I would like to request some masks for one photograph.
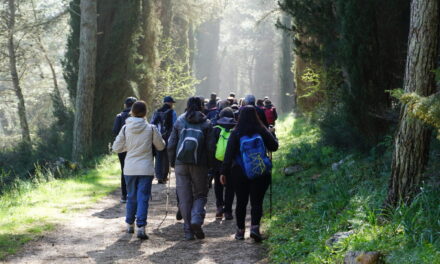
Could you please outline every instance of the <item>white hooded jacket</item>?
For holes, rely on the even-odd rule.
[[[160,151],[165,148],[165,142],[158,130],[154,125],[149,124],[144,118],[134,117],[129,117],[126,121],[126,125],[122,127],[112,147],[113,151],[118,153],[127,152],[123,174],[129,176],[154,176],[153,146]]]

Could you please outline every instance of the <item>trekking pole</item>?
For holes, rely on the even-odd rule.
[[[270,195],[269,193],[270,197],[270,220],[272,217],[272,171],[270,174],[271,179],[270,177]],[[272,162],[273,157],[272,156],[272,152],[269,152],[269,157]]]
[[[168,181],[166,189],[166,206],[165,215],[164,217],[156,229],[157,230],[159,229],[166,219],[168,215],[169,197],[170,192],[171,174],[171,170],[170,168],[168,175]]]

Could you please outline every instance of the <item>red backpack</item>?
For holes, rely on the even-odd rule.
[[[265,108],[264,110],[267,121],[269,124],[270,125],[275,125],[275,107],[270,107],[272,108]]]

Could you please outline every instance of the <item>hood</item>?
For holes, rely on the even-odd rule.
[[[206,121],[207,119],[207,118],[203,113],[198,111],[199,112],[195,112],[194,116],[188,117],[186,115],[185,113],[185,118],[189,123],[196,124],[202,123]]]
[[[223,118],[218,119],[216,123],[216,124],[228,129],[230,129],[234,127],[237,123],[234,118],[225,117],[221,117]]]
[[[145,130],[148,124],[146,120],[143,118],[134,117],[130,117],[126,119],[126,129],[135,134],[139,134]]]

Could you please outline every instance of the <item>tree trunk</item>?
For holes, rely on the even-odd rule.
[[[292,40],[293,38],[289,32],[284,31],[282,34],[282,47],[281,68],[280,70],[281,74],[280,78],[281,84],[280,103],[281,101],[280,110],[283,112],[288,112],[293,110],[294,102],[293,94],[294,92],[294,85],[292,69]],[[290,14],[284,14],[282,18],[282,22],[285,26],[290,28],[292,23]]]
[[[413,0],[411,4],[411,17],[407,59],[404,86],[405,92],[413,92],[423,96],[428,96],[435,92],[435,78],[433,70],[435,69],[438,52],[439,26],[439,5],[438,0]],[[428,160],[431,129],[425,126],[422,122],[410,117],[407,106],[404,106],[401,113],[401,119],[398,132],[396,136],[392,165],[392,169],[387,202],[388,206],[395,206],[402,202],[408,203],[418,191],[419,184],[421,183],[423,173]]]
[[[92,123],[93,107],[95,83],[97,40],[97,0],[82,0],[80,5],[81,11],[80,49],[79,68],[79,72],[77,90],[75,109],[74,132],[73,141],[73,150],[72,157],[74,161],[79,161],[89,156],[90,154],[92,142]]]
[[[31,142],[30,133],[26,115],[26,110],[24,98],[20,85],[20,81],[18,75],[16,57],[16,48],[14,42],[15,20],[16,13],[15,0],[9,0],[8,3],[9,7],[8,30],[8,53],[10,70],[14,91],[17,97],[18,101],[18,113],[20,121],[22,135],[22,139],[25,144],[30,146]]]

